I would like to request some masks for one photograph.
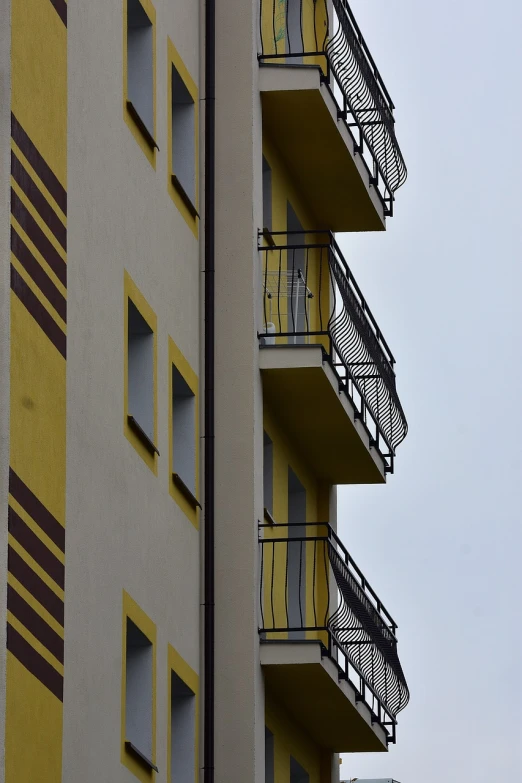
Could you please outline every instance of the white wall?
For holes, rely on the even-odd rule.
[[[157,153],[155,171],[125,123],[123,113],[123,1],[108,4],[102,0],[88,2],[71,4],[68,10],[68,94],[68,315],[67,412],[67,505],[63,783],[76,783],[80,780],[109,780],[113,783],[136,780],[120,762],[121,724],[122,600],[124,588],[156,625],[156,760],[165,781],[166,770],[169,697],[167,655],[169,642],[193,669],[199,672],[199,565],[200,535],[171,497],[169,466],[169,334],[195,371],[199,373],[199,244],[167,192],[168,113],[172,110],[168,94],[167,39],[168,34],[197,84],[199,80],[199,5],[178,0],[156,0]],[[158,476],[154,475],[124,435],[124,273],[126,269],[157,316],[158,391]]]

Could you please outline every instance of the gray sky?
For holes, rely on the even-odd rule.
[[[339,528],[343,541],[399,624],[399,651],[411,693],[411,704],[399,715],[398,741],[388,754],[343,756],[342,777],[393,777],[403,783],[509,783],[522,780],[522,521],[522,239],[521,235],[522,159],[522,5],[519,0],[452,0],[351,0],[352,7],[396,106],[397,133],[410,175],[397,195],[396,212],[385,234],[340,236],[347,258],[397,360],[397,383],[411,431],[397,452],[396,471],[386,486],[343,488],[339,491]]]

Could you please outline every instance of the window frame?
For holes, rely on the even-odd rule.
[[[174,203],[196,238],[198,238],[199,204],[199,97],[197,85],[189,72],[171,39],[167,37],[167,96],[168,106],[167,110],[168,132],[168,160],[167,171],[168,191]],[[194,175],[195,179],[194,186],[195,197],[194,204],[179,181],[173,168],[173,142],[172,103],[172,70],[174,66],[194,104]]]
[[[169,335],[169,462],[169,488],[171,496],[188,518],[195,528],[199,530],[199,511],[201,507],[199,500],[200,485],[199,468],[199,382],[198,377],[180,350]],[[194,395],[194,428],[195,450],[195,494],[185,492],[178,482],[174,478],[174,452],[175,446],[173,430],[173,388],[172,371],[175,368]]]
[[[126,270],[124,276],[124,432],[125,436],[153,473],[157,476],[159,451],[157,447],[158,429],[157,390],[157,316]],[[153,338],[153,437],[152,441],[144,431],[130,420],[134,413],[129,410],[129,373],[128,304],[130,300],[152,332]]]
[[[167,781],[171,782],[172,776],[172,713],[171,709],[172,693],[172,678],[171,674],[175,673],[178,677],[194,695],[195,700],[194,753],[194,783],[198,783],[199,775],[199,676],[182,657],[173,646],[169,643],[167,656],[168,662],[168,667],[167,730]]]
[[[122,597],[122,665],[121,710],[121,763],[137,778],[143,783],[151,783],[157,770],[156,763],[156,663],[157,641],[156,626],[153,622],[124,589]],[[152,679],[151,736],[152,751],[150,763],[128,747],[128,739],[126,735],[126,726],[127,642],[127,623],[129,619],[150,642],[152,646]]]
[[[138,0],[152,27],[152,82],[153,128],[151,132],[147,127],[144,122],[130,102],[128,92],[128,49],[127,42],[128,20],[128,0],[123,0],[123,110],[124,120],[138,144],[154,169],[156,168],[156,152],[159,148],[156,142],[157,125],[156,118],[157,113],[156,96],[156,12],[151,0]]]

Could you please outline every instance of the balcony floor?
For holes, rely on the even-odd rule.
[[[385,463],[377,448],[371,447],[368,432],[361,422],[355,419],[355,408],[345,393],[339,393],[337,379],[330,365],[324,361],[322,349],[319,345],[278,345],[260,347],[260,362],[265,400],[273,414],[285,429],[295,445],[318,477],[331,484],[372,484],[385,482]]]
[[[383,204],[376,190],[371,184],[368,170],[355,148],[354,141],[343,120],[337,118],[337,106],[328,89],[321,81],[319,66],[261,65],[259,78],[263,113],[263,131],[272,141],[284,159],[291,175],[303,196],[310,205],[319,226],[336,231],[373,231],[386,229]]]
[[[339,680],[337,667],[327,656],[321,657],[321,644],[312,642],[261,642],[261,663],[264,673],[265,687],[272,697],[282,704],[290,714],[320,746],[333,752],[387,752],[386,733],[380,725],[371,721],[371,712],[363,702],[356,702],[354,688],[345,680]]]

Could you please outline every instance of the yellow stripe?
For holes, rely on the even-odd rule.
[[[63,640],[64,637],[64,629],[60,624],[14,576],[10,573],[8,573],[8,584],[12,586],[19,594],[47,623]]]
[[[64,667],[40,641],[33,636],[19,620],[9,611],[7,613],[7,620],[39,654],[63,676],[64,672]]]
[[[67,224],[67,219],[66,215],[61,208],[38,175],[28,160],[13,139],[11,139],[11,148],[18,159],[22,164],[43,194],[51,206],[65,225]]]
[[[13,188],[42,231],[65,262],[67,258],[66,252],[60,244],[51,230],[43,220],[31,202],[20,188],[12,176],[11,177],[11,184]]]
[[[65,555],[60,549],[42,530],[39,526],[32,518],[13,497],[9,494],[9,504],[13,509],[22,519],[32,531],[42,542],[58,559],[63,564],[65,564]]]
[[[36,259],[65,298],[67,294],[67,289],[60,280],[36,247],[17,220],[11,214],[11,223]]]
[[[65,322],[49,301],[41,291],[40,289],[21,264],[13,253],[11,253],[11,260],[12,264],[38,299],[42,305],[64,333],[67,331]]]
[[[47,573],[26,551],[10,533],[9,538],[9,543],[12,548],[35,572],[56,595],[63,601],[64,599],[64,592]]]

